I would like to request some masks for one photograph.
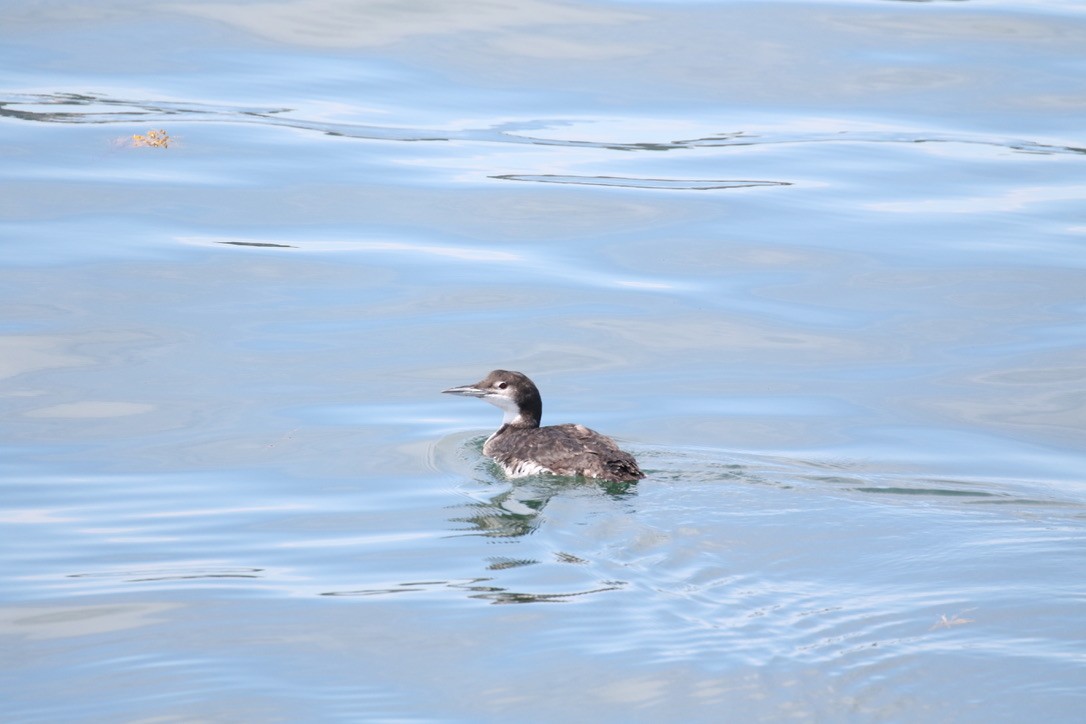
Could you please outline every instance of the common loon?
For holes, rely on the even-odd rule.
[[[541,427],[542,401],[536,385],[521,372],[494,370],[478,383],[445,389],[443,393],[480,398],[502,409],[504,416],[502,426],[485,441],[483,453],[498,462],[508,476],[515,477],[545,473],[567,476],[581,476],[613,482],[633,481],[645,477],[633,456],[619,449],[612,439],[578,424],[569,424]]]

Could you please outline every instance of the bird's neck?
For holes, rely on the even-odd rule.
[[[523,429],[536,428],[540,426],[540,413],[533,409],[523,409],[512,400],[505,398],[493,399],[492,403],[499,407],[503,412],[502,428],[514,428]]]

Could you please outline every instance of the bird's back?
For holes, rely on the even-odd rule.
[[[535,428],[521,428],[505,426],[493,435],[484,446],[484,454],[494,458],[511,477],[548,472],[566,476],[581,476],[617,482],[636,480],[644,477],[633,456],[619,449],[612,439],[579,424],[566,424]]]

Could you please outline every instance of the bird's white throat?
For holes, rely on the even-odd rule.
[[[507,397],[498,395],[494,395],[483,398],[488,402],[500,408],[504,414],[502,424],[508,424],[513,423],[519,420],[521,416],[521,412],[515,401]]]

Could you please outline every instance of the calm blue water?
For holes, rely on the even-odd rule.
[[[1078,721],[1086,700],[1086,11],[1080,2],[616,2],[350,2],[60,3],[0,3],[0,536],[0,693],[9,722],[286,721]],[[526,371],[543,389],[546,423],[578,421],[617,437],[650,474],[637,485],[606,485],[543,477],[508,482],[480,453],[499,411],[438,393],[497,367]],[[134,142],[154,129],[170,137],[165,149]]]

